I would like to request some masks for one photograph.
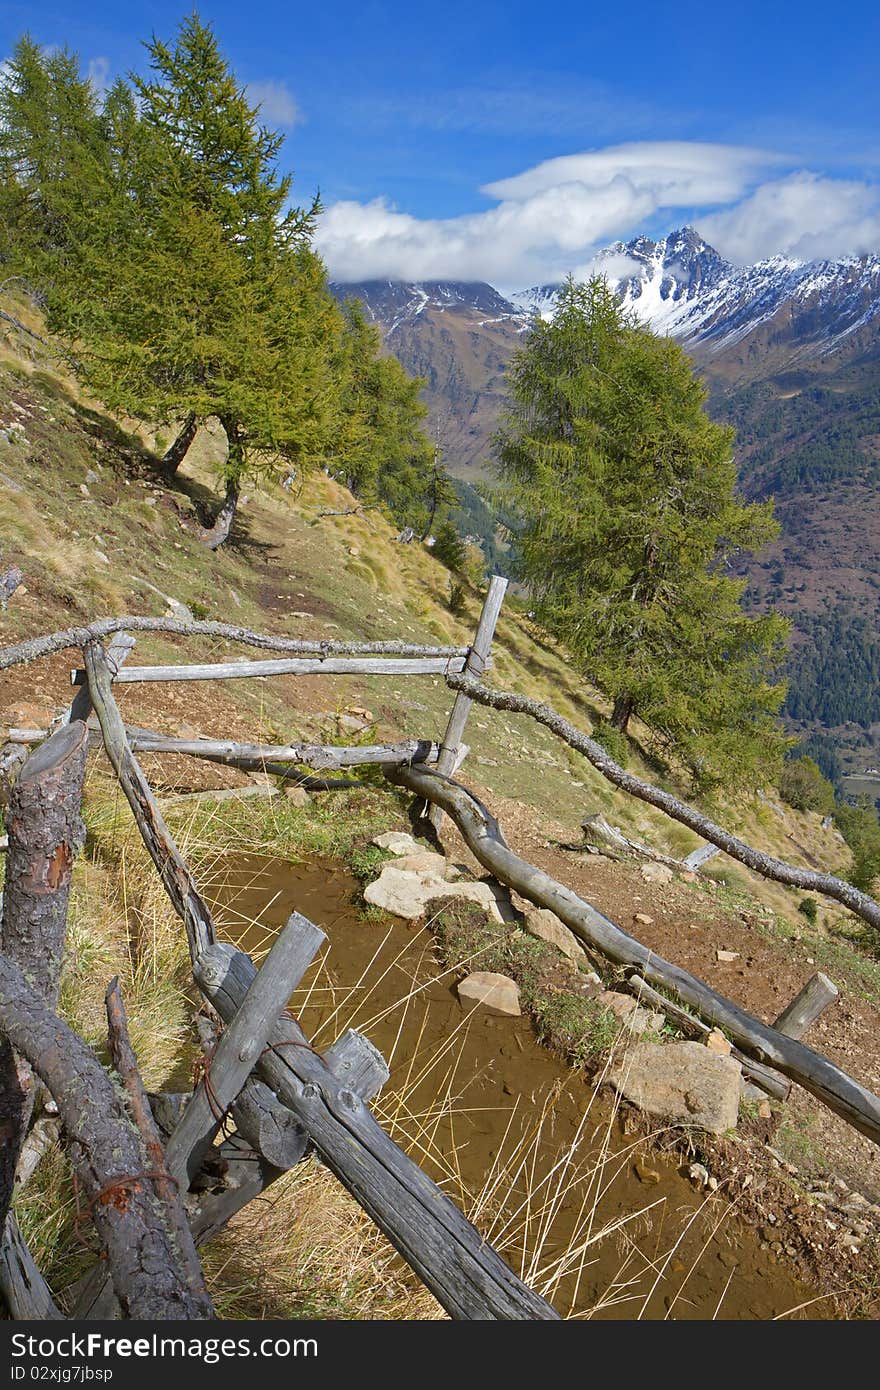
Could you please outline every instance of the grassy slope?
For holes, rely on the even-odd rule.
[[[125,431],[80,400],[70,382],[9,352],[0,366],[0,555],[25,571],[27,593],[16,597],[0,621],[4,641],[59,627],[79,619],[119,612],[163,613],[165,604],[142,580],[189,604],[198,614],[263,629],[312,637],[404,637],[415,640],[467,643],[474,629],[481,598],[472,592],[460,617],[448,612],[449,573],[424,548],[397,545],[393,529],[376,513],[318,519],[317,513],[353,505],[349,495],[322,475],[308,481],[296,498],[272,483],[250,489],[235,542],[213,555],[198,540],[199,517],[206,518],[214,501],[212,472],[221,441],[204,430],[173,491],[157,485],[150,437]],[[601,810],[613,823],[671,853],[684,854],[698,843],[692,833],[609,787],[586,762],[530,720],[476,708],[468,725],[469,775],[493,793],[527,803],[573,840],[585,811]],[[212,721],[211,733],[246,729],[284,737],[332,730],[333,714],[354,702],[369,705],[385,734],[440,736],[451,697],[440,677],[395,684],[386,678],[227,683],[212,695],[214,708],[228,708],[228,723]],[[506,602],[494,649],[493,683],[549,702],[586,732],[605,703],[540,635],[512,599]],[[822,829],[818,818],[782,808],[773,794],[725,809],[726,821],[763,849],[804,864],[804,853],[824,868],[841,869],[848,855],[834,831]],[[794,896],[726,864],[725,874],[778,911],[792,913]],[[170,688],[169,709],[199,725],[201,690],[191,686]],[[36,699],[57,708],[68,698],[59,676],[67,661],[52,665],[53,679],[36,682]],[[181,647],[171,639],[142,637],[138,658],[169,657]],[[631,770],[653,775],[635,750]]]

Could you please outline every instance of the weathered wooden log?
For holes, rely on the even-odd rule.
[[[525,1286],[448,1199],[378,1125],[360,1098],[335,1077],[321,1057],[316,1055],[293,1020],[282,1019],[271,1037],[271,1047],[259,1060],[258,1071],[277,1096],[300,1117],[323,1161],[331,1168],[454,1318],[549,1319],[558,1316],[548,1303]],[[256,972],[247,955],[220,944],[194,964],[196,982],[223,1018],[233,1018]]]
[[[100,620],[84,626],[71,628],[31,639],[0,649],[0,670],[69,648],[81,648],[90,641],[100,641],[116,632],[160,632],[186,636],[215,637],[266,650],[323,657],[336,656],[379,656],[465,658],[470,648],[458,646],[433,646],[395,641],[365,642],[361,641],[345,642],[296,639],[258,633],[238,626],[206,620],[185,623],[178,619],[125,615],[120,617]]]
[[[517,856],[500,839],[485,813],[466,789],[421,768],[396,768],[384,773],[391,782],[439,804],[452,818],[477,860],[501,881],[538,906],[549,908],[586,944],[622,966],[636,966],[649,983],[670,989],[707,1021],[723,1029],[744,1053],[792,1078],[870,1139],[880,1143],[880,1099],[820,1054],[764,1024],[690,974],[654,953],[561,883]]]
[[[239,1134],[222,1146],[220,1152],[227,1165],[225,1191],[205,1193],[200,1199],[193,1217],[193,1230],[197,1243],[213,1239],[233,1216],[303,1158],[310,1146],[309,1135],[292,1111],[282,1104],[265,1084],[252,1076],[233,1105],[232,1112]],[[324,1053],[324,1060],[342,1084],[355,1092],[365,1102],[369,1102],[388,1080],[389,1070],[381,1054],[362,1034],[349,1030]],[[242,1157],[241,1142],[245,1140],[250,1150]]]
[[[21,1234],[15,1215],[10,1212],[0,1245],[0,1284],[11,1318],[15,1320],[63,1320],[63,1315],[55,1303],[50,1290]]]
[[[121,667],[135,646],[135,639],[125,632],[119,632],[114,634],[106,650],[107,663],[111,679],[115,679]],[[87,721],[94,710],[88,683],[88,681],[76,689],[72,703],[64,721],[68,723],[77,720]]]
[[[130,1112],[140,1134],[150,1168],[156,1176],[153,1180],[156,1194],[165,1207],[167,1215],[167,1228],[176,1246],[178,1266],[187,1284],[193,1300],[209,1306],[209,1297],[182,1201],[181,1185],[169,1172],[161,1139],[153,1118],[128,1033],[127,1021],[118,978],[114,977],[106,990],[105,1001],[108,1024],[109,1051],[113,1065],[121,1079],[128,1099]]]
[[[683,862],[686,869],[695,872],[716,855],[720,852],[718,848],[715,844],[704,844],[693,851],[685,858]]]
[[[293,764],[317,770],[331,771],[362,765],[389,765],[419,763],[433,764],[437,761],[438,745],[428,740],[410,739],[391,744],[356,747],[320,745],[305,742],[286,745],[249,744],[209,738],[184,739],[128,727],[126,731],[132,750],[140,752],[164,752],[201,758],[218,764],[255,768],[282,763],[289,768]]]
[[[325,934],[301,914],[294,912],[276,939],[263,966],[254,979],[240,1008],[219,1041],[209,1063],[209,1077],[200,1082],[167,1146],[166,1159],[172,1175],[187,1188],[198,1171],[229,1107],[238,1095],[264,1048],[278,1016],[285,1007],[301,977],[326,939]],[[211,947],[199,960],[212,959],[218,947]]]
[[[637,974],[629,974],[626,983],[638,1000],[646,1002],[669,1017],[688,1035],[704,1038],[713,1030],[708,1025],[654,989]],[[740,1061],[743,1076],[769,1094],[780,1100],[786,1099],[790,1091],[791,1082],[777,1072],[749,1058],[738,1049],[732,1047],[732,1054]]]
[[[216,935],[211,914],[177,848],[127,740],[124,724],[111,690],[111,674],[103,647],[96,641],[87,643],[83,650],[93,705],[100,724],[106,750],[144,841],[172,904],[184,922],[192,959],[214,941]]]
[[[838,999],[839,992],[835,984],[823,972],[818,972],[813,975],[790,1003],[780,1014],[773,1025],[776,1030],[794,1039],[801,1038],[827,1007]]]
[[[817,972],[772,1024],[776,1030],[790,1037],[800,1039],[826,1008],[838,998],[839,992],[831,980],[821,972]],[[779,1081],[784,1085],[784,1099],[790,1091],[790,1082],[780,1076]],[[757,1084],[767,1089],[766,1079],[756,1078]]]
[[[687,826],[732,857],[763,876],[790,886],[819,893],[836,900],[874,927],[880,929],[880,903],[848,883],[832,875],[799,868],[756,850],[672,795],[628,773],[608,755],[602,747],[545,704],[508,692],[494,691],[465,676],[449,675],[446,681],[452,689],[467,693],[470,699],[492,708],[530,715],[582,754],[613,785],[664,812],[672,818]]]
[[[483,604],[473,645],[468,653],[463,672],[470,678],[478,681],[489,665],[492,642],[508,581],[500,576],[493,576]],[[442,742],[438,762],[438,770],[442,775],[451,776],[460,764],[459,754],[471,705],[469,697],[460,690],[456,695]],[[437,834],[442,822],[442,812],[436,805],[431,807],[428,818]]]
[[[139,1137],[126,1112],[122,1098],[90,1049],[51,1011],[13,963],[0,954],[0,1029],[40,1076],[57,1103],[67,1137],[69,1152],[90,1212],[106,1250],[113,1285],[125,1316],[150,1320],[171,1318],[198,1319],[214,1316],[209,1300],[194,1297],[178,1265],[174,1240],[166,1225],[166,1209],[156,1196]]]
[[[73,862],[84,841],[81,802],[87,743],[85,724],[79,722],[59,728],[27,761],[12,791],[6,820],[9,837],[0,931],[0,950],[23,971],[51,1009],[55,1007],[66,931],[67,911]],[[0,1237],[12,1198],[16,1165],[32,1112],[34,1095],[33,1076],[27,1062],[15,1057],[7,1041],[0,1039],[0,1132],[5,1140],[0,1157]]]
[[[464,666],[464,657],[439,658],[429,657],[405,658],[363,657],[328,657],[294,657],[275,660],[207,663],[197,665],[131,666],[119,672],[117,679],[120,683],[167,682],[186,682],[221,679],[237,679],[289,674],[307,674],[334,675],[345,674],[406,676],[411,675],[445,674],[461,671]],[[71,672],[71,683],[76,686],[85,684],[86,673],[78,669]]]
[[[17,566],[11,566],[4,572],[0,574],[0,610],[5,610],[11,597],[18,587],[23,583],[24,575],[21,569]]]

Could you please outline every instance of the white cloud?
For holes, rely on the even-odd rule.
[[[247,87],[248,100],[261,107],[260,116],[268,125],[289,128],[301,123],[304,119],[296,100],[285,82],[274,80],[263,80],[249,83]]]
[[[328,208],[320,223],[316,242],[334,280],[487,280],[503,289],[546,282],[588,269],[596,253],[614,239],[629,237],[660,213],[697,223],[702,234],[729,258],[745,262],[780,251],[806,258],[877,248],[880,213],[880,188],[803,173],[777,177],[783,157],[747,147],[682,141],[629,143],[548,160],[515,176],[488,183],[481,191],[496,202],[483,212],[442,219],[415,218],[380,198],[367,203],[341,201]]]
[[[829,178],[808,172],[799,172],[761,186],[737,206],[697,219],[698,231],[727,258],[743,265],[780,253],[804,260],[880,251],[880,187],[856,181]]]
[[[484,212],[445,219],[418,219],[379,199],[363,204],[348,200],[329,207],[321,222],[317,243],[335,279],[486,279],[508,287],[556,278],[613,238],[624,235],[662,209],[688,209],[730,201],[747,193],[761,174],[776,164],[777,156],[741,147],[685,142],[641,142],[550,160],[518,175],[486,185],[482,191],[498,202]]]

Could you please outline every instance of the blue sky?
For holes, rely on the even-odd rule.
[[[202,6],[239,78],[263,101],[266,120],[288,132],[284,152],[302,202],[319,187],[326,209],[320,248],[339,278],[369,276],[488,278],[506,289],[586,266],[596,248],[639,231],[657,234],[690,220],[729,257],[742,262],[778,252],[802,257],[880,251],[880,144],[877,95],[878,7],[857,1],[833,10],[802,4],[646,4],[485,3],[419,3],[234,4],[221,0]],[[0,4],[0,43],[4,55],[26,27],[40,43],[72,46],[98,81],[144,65],[143,38],[172,36],[185,9],[164,0],[57,4]]]

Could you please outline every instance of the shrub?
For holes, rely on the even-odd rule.
[[[625,768],[629,757],[629,742],[626,735],[605,720],[601,720],[593,726],[591,737],[617,762]]]
[[[783,766],[779,781],[779,792],[784,801],[794,809],[801,811],[811,811],[826,815],[834,811],[835,797],[833,786],[822,774],[817,764],[812,758],[805,756],[789,760]]]
[[[814,898],[810,897],[806,897],[799,903],[798,910],[812,925],[816,924],[818,912],[818,901]]]

